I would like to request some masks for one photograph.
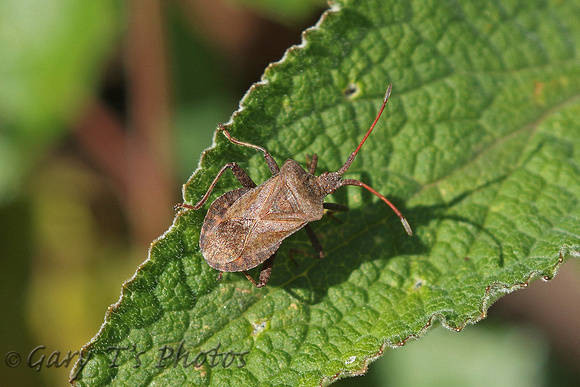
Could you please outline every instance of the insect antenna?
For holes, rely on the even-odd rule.
[[[358,152],[361,148],[374,128],[378,121],[386,105],[392,89],[392,84],[389,84],[384,98],[383,103],[374,121],[361,141],[356,149],[352,152],[344,165],[339,169],[337,173],[342,176],[348,169],[354,160]]]
[[[406,232],[411,236],[414,234],[407,220],[397,208],[385,197],[371,187],[364,183],[360,181],[352,179],[345,179],[341,181],[341,186],[350,185],[358,186],[366,189],[372,193],[377,196],[389,206],[395,213],[399,217],[402,224]]]
[[[337,172],[341,176],[346,172],[354,160],[357,154],[367,139],[377,123],[385,108],[393,86],[390,83],[387,89],[383,102],[379,111],[375,119],[365,135],[355,150],[350,155],[346,162]],[[355,185],[366,189],[377,196],[391,208],[399,218],[405,230],[410,235],[414,234],[407,220],[395,206],[385,197],[368,185],[360,181],[352,179],[345,179],[341,181],[341,186],[348,185]]]

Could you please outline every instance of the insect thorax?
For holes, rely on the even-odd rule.
[[[325,197],[327,194],[318,182],[316,177],[305,170],[294,160],[288,159],[281,168],[279,176],[284,181],[285,185],[295,199],[308,222],[321,219],[323,215],[323,209],[322,205]]]

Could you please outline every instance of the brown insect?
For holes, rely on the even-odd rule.
[[[309,223],[321,219],[325,209],[344,211],[348,207],[323,202],[326,196],[333,193],[342,186],[353,185],[365,188],[389,205],[401,221],[407,233],[412,236],[410,225],[397,208],[385,197],[361,181],[350,179],[342,179],[342,175],[347,171],[381,116],[391,92],[389,84],[381,107],[375,119],[362,140],[343,166],[336,172],[325,172],[318,176],[314,176],[318,159],[316,153],[312,158],[307,172],[295,160],[287,159],[281,169],[267,150],[259,146],[240,141],[232,137],[221,123],[218,127],[232,143],[261,151],[273,176],[258,187],[246,172],[234,161],[223,166],[200,201],[194,205],[179,204],[175,207],[197,210],[207,201],[218,180],[227,169],[231,169],[237,179],[243,187],[224,193],[212,203],[206,215],[200,234],[200,246],[202,254],[210,266],[222,272],[242,272],[257,287],[265,286],[270,277],[274,259],[282,241],[300,229],[305,229],[312,244],[321,259],[325,256],[323,249]],[[258,283],[246,272],[262,263]]]

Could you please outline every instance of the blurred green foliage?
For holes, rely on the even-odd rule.
[[[403,350],[388,351],[376,364],[371,364],[369,376],[364,378],[364,385],[368,387],[395,386],[402,387],[421,386],[444,387],[452,386],[473,387],[499,386],[522,387],[544,386],[549,385],[547,372],[548,352],[546,338],[533,328],[512,326],[508,324],[489,324],[484,328],[479,326],[467,328],[459,334],[440,329],[434,331],[422,339],[420,343],[412,342],[406,345]],[[342,380],[335,384],[340,387],[359,386],[361,382],[355,378]]]
[[[0,8],[0,203],[14,197],[25,177],[51,144],[59,138],[97,87],[105,59],[110,55],[113,43],[119,38],[121,11],[117,2],[110,0],[96,1],[25,0],[1,2]]]
[[[283,24],[295,25],[310,18],[314,7],[322,7],[325,2],[318,0],[240,0],[228,0],[235,4],[242,5],[242,4],[252,8],[257,12],[264,16]]]

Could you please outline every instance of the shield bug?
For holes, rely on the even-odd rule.
[[[389,84],[381,107],[374,121],[357,147],[350,155],[345,164],[336,172],[325,172],[318,176],[314,175],[316,170],[318,158],[316,154],[311,159],[308,170],[303,169],[296,161],[289,159],[280,168],[274,159],[265,148],[238,140],[231,136],[224,126],[219,123],[219,128],[232,143],[261,151],[273,176],[258,186],[242,168],[234,162],[223,165],[204,195],[196,205],[179,204],[175,207],[197,210],[206,202],[219,179],[226,170],[230,168],[242,187],[225,193],[212,203],[203,222],[200,235],[200,249],[207,263],[220,272],[242,272],[256,287],[262,287],[268,282],[276,254],[283,240],[302,228],[305,229],[312,244],[320,258],[324,257],[323,248],[308,222],[321,219],[325,209],[343,210],[347,207],[322,202],[326,196],[335,192],[338,188],[349,185],[363,187],[377,196],[389,206],[399,218],[407,233],[412,236],[410,225],[397,208],[385,197],[363,182],[351,179],[342,179],[343,174],[347,171],[378,121],[385,107],[391,92]],[[246,271],[258,266],[263,263],[257,283]]]

